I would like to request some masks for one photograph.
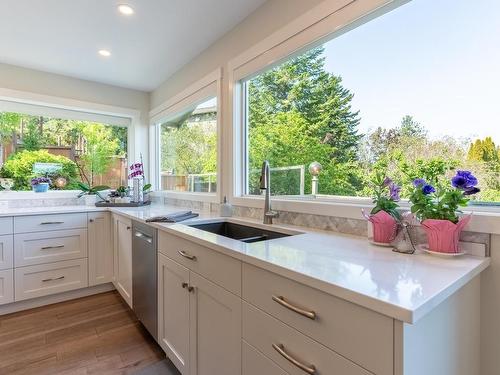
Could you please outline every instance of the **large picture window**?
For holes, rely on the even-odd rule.
[[[170,117],[160,125],[160,184],[161,190],[198,193],[215,193],[217,189],[217,101],[215,97],[204,101]]]
[[[259,175],[262,162],[268,159],[271,165],[272,195],[323,198],[333,196],[369,197],[372,193],[370,178],[376,171],[383,170],[396,181],[408,185],[414,177],[434,167],[451,172],[457,169],[473,170],[483,190],[473,198],[477,202],[500,202],[500,127],[495,123],[500,111],[494,91],[500,84],[500,55],[493,46],[498,45],[500,32],[496,9],[500,12],[500,5],[489,2],[474,3],[472,8],[468,2],[415,0],[313,49],[242,81],[246,126],[246,174],[244,194],[259,195]],[[403,189],[403,198],[408,193]]]

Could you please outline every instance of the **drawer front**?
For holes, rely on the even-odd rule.
[[[0,271],[0,305],[14,302],[14,290],[13,269],[5,270]]]
[[[303,375],[309,373],[320,375],[340,374],[345,375],[370,375],[368,371],[290,327],[260,310],[244,302],[243,307],[243,339],[277,364],[291,375]]]
[[[187,268],[196,272],[213,282],[221,286],[235,294],[241,296],[241,262],[235,259],[217,252],[176,236],[160,231],[159,234],[159,251],[163,254]]]
[[[79,259],[47,264],[32,266],[18,268],[14,270],[15,288],[15,300],[17,301],[54,294],[71,290],[88,287],[88,268],[87,259]]]
[[[87,229],[81,229],[79,230],[49,231],[45,233],[16,234],[14,238],[14,245],[15,266],[17,267],[30,265],[50,263],[64,260],[77,259],[87,257]]]
[[[58,214],[44,215],[24,216],[14,217],[14,233],[20,233],[43,232],[54,230],[72,229],[87,228],[87,213],[73,213],[69,214]]]
[[[286,372],[269,359],[267,358],[243,340],[242,345],[242,375],[288,375]]]
[[[4,218],[0,218],[0,235],[12,234],[13,232],[13,218],[11,217],[6,217]]]
[[[247,264],[243,264],[243,299],[258,307],[273,316],[338,353],[377,374],[391,374],[393,370],[393,320],[388,317],[291,280]],[[316,316],[313,320],[310,315],[313,311]],[[293,311],[296,307],[301,311]]]
[[[5,235],[0,237],[0,270],[8,269],[13,268],[13,235]]]

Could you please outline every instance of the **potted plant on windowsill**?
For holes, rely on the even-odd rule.
[[[98,196],[102,201],[106,199],[99,193],[102,191],[109,190],[111,187],[103,185],[95,186],[91,186],[82,182],[78,182],[78,186],[80,187],[81,191],[77,198],[84,196],[86,206],[94,206],[96,202]]]
[[[363,214],[367,220],[371,222],[373,231],[373,236],[371,239],[374,244],[388,245],[393,241],[397,234],[398,228],[398,224],[401,218],[400,213],[398,212],[400,197],[399,195],[401,188],[396,184],[382,172],[377,172],[372,180],[374,191],[373,202],[375,205],[368,216],[363,209]]]
[[[32,190],[36,193],[43,193],[48,192],[51,181],[49,178],[45,177],[36,177],[31,180],[31,182]]]
[[[459,171],[449,180],[444,184],[438,182],[435,186],[420,178],[414,180],[410,197],[411,207],[411,211],[421,222],[423,228],[426,233],[428,242],[428,250],[435,252],[448,253],[460,253],[459,240],[461,232],[471,219],[471,215],[464,216],[460,216],[461,212],[458,208],[466,206],[469,200],[468,196],[478,193],[480,190],[477,186],[478,182],[477,178],[469,171]]]

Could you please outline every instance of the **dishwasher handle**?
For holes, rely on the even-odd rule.
[[[152,242],[153,244],[153,237],[147,235],[137,230],[136,229],[134,234],[136,238],[138,238],[142,239],[151,244]]]

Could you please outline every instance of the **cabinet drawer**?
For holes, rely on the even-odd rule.
[[[0,271],[0,305],[9,303],[14,302],[14,291],[13,270],[11,269],[5,270]]]
[[[213,282],[221,286],[235,294],[241,295],[241,262],[235,259],[217,252],[176,236],[160,231],[159,234],[159,251],[173,260],[193,271],[198,273]]]
[[[13,218],[11,217],[3,217],[1,218],[0,219],[0,235],[12,234],[13,232]]]
[[[391,374],[393,370],[393,319],[291,280],[247,264],[243,264],[243,299],[247,301],[308,336],[364,367],[377,374]],[[305,316],[306,312],[312,312],[316,315],[315,319]],[[304,314],[294,311],[294,307],[300,308]]]
[[[14,270],[15,288],[15,300],[18,301],[67,291],[87,287],[88,285],[88,278],[87,274],[88,270],[87,259],[79,259],[33,266],[22,267]]]
[[[54,230],[71,229],[87,228],[87,213],[72,213],[70,214],[58,214],[44,215],[26,216],[14,217],[14,233],[20,233],[43,232]]]
[[[8,269],[13,268],[13,235],[5,235],[0,237],[0,270]]]
[[[76,259],[87,257],[87,229],[81,229],[79,230],[49,231],[45,233],[38,233],[16,234],[14,238],[14,254],[16,267],[31,265],[48,263],[65,260]]]
[[[243,340],[242,345],[242,375],[289,375],[273,362],[267,358]]]
[[[290,327],[247,303],[243,303],[243,339],[272,360],[291,375],[302,375],[308,373],[298,366],[307,368],[316,375],[342,374],[343,375],[369,375],[368,371]],[[291,361],[297,361],[296,365]],[[281,355],[278,350],[282,351]]]

